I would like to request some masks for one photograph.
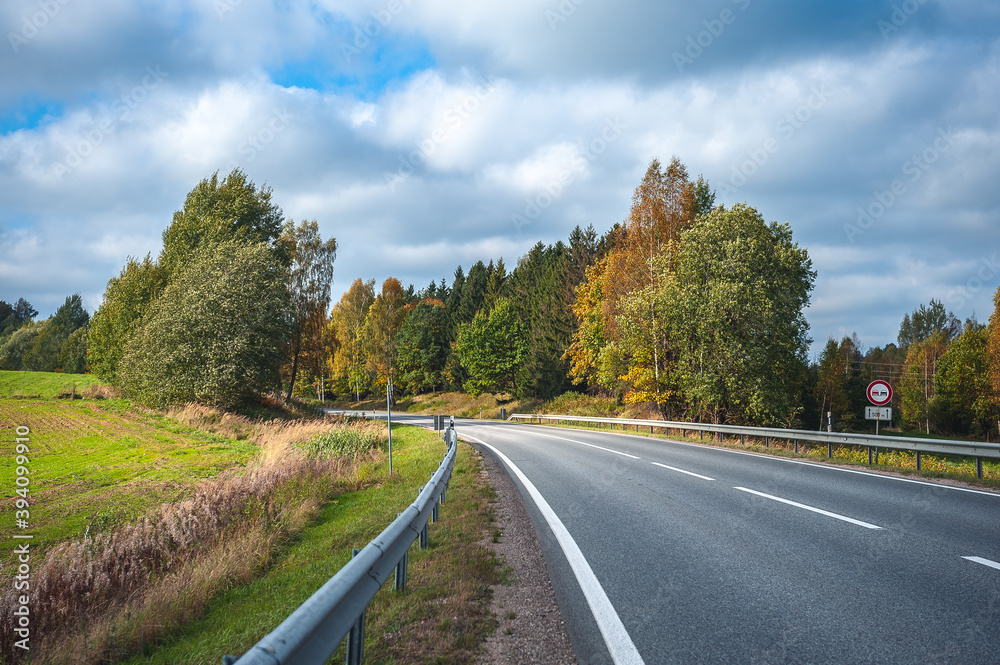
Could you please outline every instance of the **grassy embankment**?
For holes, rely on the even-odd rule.
[[[90,377],[0,372],[0,430],[12,434],[16,426],[30,427],[30,531],[34,536],[31,562],[34,585],[31,662],[111,662],[170,640],[165,662],[218,662],[224,652],[241,652],[274,626],[342,564],[351,546],[362,546],[412,500],[444,454],[440,440],[431,433],[406,427],[393,439],[401,472],[387,482],[383,430],[377,424],[339,425],[321,420],[263,421],[191,407],[165,414],[137,410],[118,399],[57,399],[66,383],[84,384]],[[410,633],[429,621],[434,625],[423,637],[437,648],[471,654],[493,623],[484,601],[498,565],[477,543],[490,517],[488,488],[478,481],[477,461],[465,450],[448,507],[454,518],[433,528],[435,547],[410,565],[415,579],[423,573],[432,592],[416,581],[407,594],[380,599],[368,632],[373,653],[400,653],[406,663],[414,641],[388,639],[385,632]],[[0,459],[1,506],[12,519],[15,507],[13,455]],[[6,519],[0,535],[5,563],[11,559],[13,521]],[[5,579],[0,632],[11,629],[9,580]],[[439,571],[454,588],[436,583],[437,560],[449,559]],[[197,625],[223,625],[227,628],[206,637]],[[413,601],[423,593],[443,600],[437,606]],[[460,632],[446,629],[454,610],[462,625]],[[1,635],[10,658],[11,635]]]
[[[431,413],[453,415],[457,417],[494,419],[499,418],[501,408],[506,408],[508,413],[532,413],[649,419],[658,419],[656,412],[647,405],[619,404],[613,399],[574,393],[568,393],[547,401],[532,398],[521,400],[486,394],[474,398],[464,393],[451,392],[413,396],[399,401],[398,409],[410,413]],[[879,449],[877,469],[909,475],[919,474],[931,478],[946,478],[983,486],[1000,488],[1000,462],[983,459],[983,480],[977,479],[975,460],[967,457],[923,454],[921,462],[921,472],[916,471],[916,456],[913,452]],[[766,448],[760,440],[747,440],[746,448],[759,452],[837,464],[868,465],[867,449],[835,445],[832,459],[828,458],[826,445],[800,443],[798,454],[791,442],[774,441]],[[384,401],[371,400],[358,403],[339,403],[338,408],[385,410]],[[731,438],[722,444],[707,437],[701,441],[694,432],[688,440],[705,444],[744,449],[742,444]],[[882,429],[881,435],[923,438],[951,438],[928,436],[920,431],[912,432]],[[680,439],[679,432],[666,436],[658,432],[650,435],[659,438]],[[649,432],[637,432],[648,436]]]

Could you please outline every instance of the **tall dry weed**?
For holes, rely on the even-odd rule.
[[[243,473],[229,472],[200,484],[189,499],[165,504],[141,520],[106,533],[54,545],[37,568],[31,591],[32,631],[35,655],[48,654],[41,662],[103,663],[111,653],[133,650],[196,615],[227,579],[247,580],[289,535],[303,528],[322,505],[342,487],[355,489],[358,467],[378,451],[338,456],[307,454],[305,443],[332,432],[347,433],[353,426],[340,420],[280,421],[255,421],[201,407],[187,406],[170,414],[176,419],[206,430],[242,433],[261,448],[259,458]],[[0,597],[0,659],[8,663],[20,662],[23,654],[14,647],[13,616],[18,594],[8,583]],[[175,592],[167,593],[163,587],[177,581]],[[368,426],[360,426],[362,436],[371,436]],[[225,563],[220,563],[219,551],[226,551]]]

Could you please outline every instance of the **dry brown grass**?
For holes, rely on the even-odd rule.
[[[165,504],[141,520],[98,535],[55,545],[37,565],[31,592],[32,624],[32,663],[104,663],[132,652],[199,614],[212,597],[227,586],[248,581],[266,567],[289,536],[306,527],[320,506],[340,491],[358,489],[360,466],[382,455],[377,449],[365,456],[327,457],[308,456],[300,445],[322,433],[353,426],[338,420],[320,418],[304,421],[258,421],[190,405],[169,414],[173,419],[217,433],[251,439],[261,447],[260,457],[242,473],[231,471],[201,483],[190,498]],[[0,597],[0,660],[17,663],[24,654],[13,647],[17,593],[9,584]]]

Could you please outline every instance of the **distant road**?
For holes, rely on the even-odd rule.
[[[533,517],[567,625],[581,663],[953,663],[993,665],[1000,662],[1000,495],[780,458],[622,434],[457,419],[458,433],[500,459],[518,486]],[[430,418],[401,415],[399,420],[425,425]]]

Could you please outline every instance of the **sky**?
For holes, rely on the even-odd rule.
[[[1000,6],[995,0],[845,0],[834,3],[751,0],[678,1],[524,0],[485,3],[454,0],[4,0],[0,13],[0,300],[28,299],[45,318],[77,292],[91,313],[100,305],[105,286],[130,257],[157,256],[163,231],[199,180],[239,167],[258,185],[267,185],[287,218],[317,220],[323,237],[336,237],[335,299],[358,277],[379,283],[391,275],[420,289],[476,262],[503,258],[509,270],[535,244],[565,240],[576,225],[603,232],[628,215],[632,194],[651,160],[679,157],[693,178],[704,175],[724,206],[746,201],[770,221],[788,223],[818,272],[808,310],[814,357],[828,339],[856,333],[866,348],[895,341],[902,316],[935,298],[961,318],[989,319],[1000,278]]]

